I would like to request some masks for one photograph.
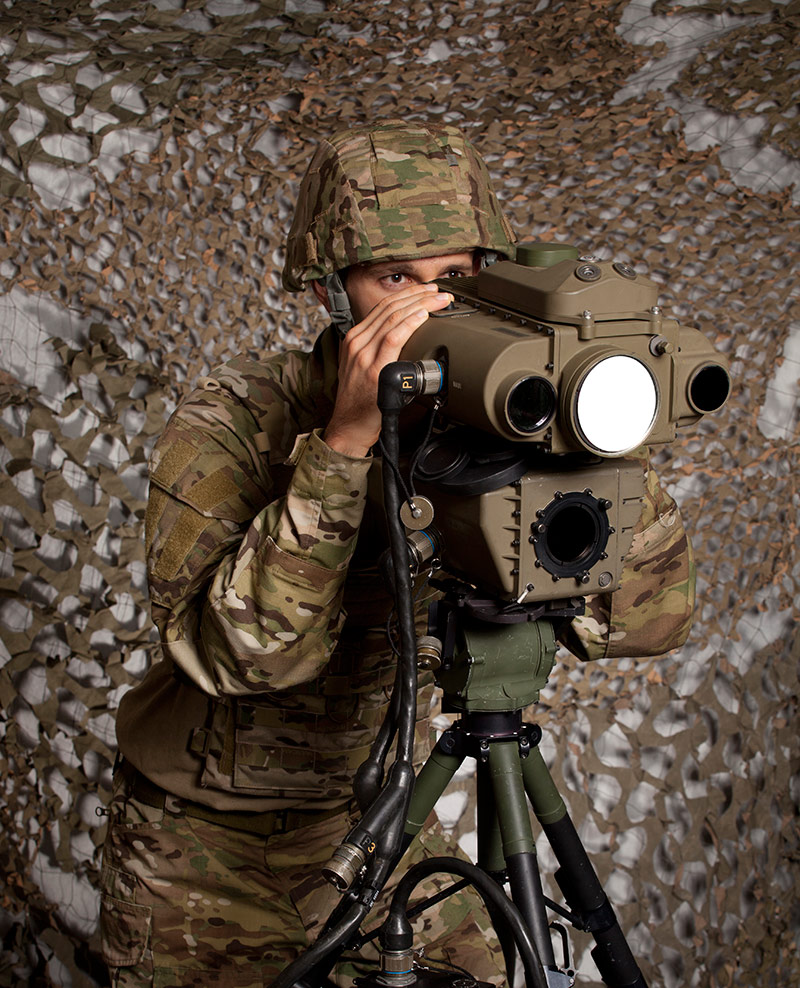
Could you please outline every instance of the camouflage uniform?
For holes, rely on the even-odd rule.
[[[258,362],[240,356],[207,377],[175,412],[153,454],[146,534],[153,617],[161,635],[163,658],[121,702],[116,726],[124,763],[117,774],[103,872],[102,934],[106,959],[120,985],[261,985],[277,974],[316,933],[335,900],[318,871],[350,828],[352,781],[386,713],[395,664],[382,631],[392,603],[378,578],[376,560],[385,545],[382,520],[366,497],[371,458],[351,458],[329,448],[321,438],[335,399],[339,337],[332,327],[320,336],[311,352],[291,351]],[[316,221],[307,195],[289,240],[286,279],[290,288],[337,271],[348,260],[368,260],[393,254],[431,256],[473,244],[465,227],[447,232],[447,215],[457,228],[465,176],[443,193],[441,170],[460,169],[468,153],[448,129],[438,129],[433,153],[376,156],[393,166],[332,183],[345,207],[355,193],[365,238],[352,233],[352,216],[329,241],[301,234],[302,224]],[[690,621],[693,581],[688,546],[677,511],[650,471],[646,506],[621,588],[611,599],[597,598],[566,633],[567,644],[580,656],[659,653],[681,644]],[[427,924],[421,940],[485,980],[502,981],[503,967],[481,912],[466,894],[451,898]],[[482,201],[480,158],[465,169],[481,217],[480,246],[511,250],[499,209]],[[412,249],[400,223],[415,206],[401,190],[416,176],[417,205],[433,208],[437,236],[418,234]],[[419,683],[417,764],[427,755],[432,680],[423,675]],[[435,827],[423,833],[411,856],[452,853]],[[308,173],[317,198],[331,182],[316,184],[325,156]],[[361,155],[352,134],[339,141],[338,153]],[[426,199],[419,176],[433,159]],[[427,605],[424,593],[417,604],[421,621]],[[356,969],[344,966],[340,980]]]
[[[354,460],[326,448],[318,433],[331,412],[338,337],[328,329],[309,354],[294,350],[260,364],[240,357],[205,379],[174,415],[153,454],[147,532],[153,614],[162,636],[163,657],[139,687],[122,698],[117,731],[127,771],[118,773],[104,864],[102,925],[105,955],[120,984],[188,984],[217,975],[223,984],[257,984],[280,971],[317,930],[336,898],[318,872],[350,827],[352,780],[386,711],[395,666],[382,629],[392,603],[379,581],[374,558],[383,545],[377,517],[363,518],[369,459]],[[443,909],[426,937],[436,936],[444,918],[463,962],[471,954],[476,974],[499,977],[501,965],[477,924],[485,922],[461,895]],[[429,675],[420,679],[418,764],[428,752],[427,720],[433,686]],[[455,853],[439,832],[428,833],[415,855]],[[436,956],[451,957],[453,950],[444,940]]]
[[[263,988],[315,939],[339,896],[323,878],[320,870],[356,819],[346,813],[267,838],[187,814],[184,803],[173,799],[161,810],[127,794],[126,780],[118,774],[112,806],[112,823],[105,851],[102,924],[104,953],[118,987],[211,985],[229,988]],[[501,960],[495,955],[488,922],[472,896],[461,894],[449,898],[437,912],[428,912],[414,923],[425,941],[435,941],[424,953],[426,963],[454,963],[502,985]],[[346,954],[333,972],[338,985],[351,985],[353,977],[378,968],[378,952],[370,943],[358,955]],[[458,854],[456,846],[433,827],[423,832],[410,850],[408,865],[432,854]],[[383,898],[384,907],[372,912],[364,928],[371,930],[383,922],[388,895]],[[431,893],[444,882],[424,883],[420,890]],[[404,871],[400,868],[387,885],[389,893]]]

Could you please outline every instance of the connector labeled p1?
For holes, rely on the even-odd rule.
[[[398,412],[417,396],[437,394],[443,389],[445,378],[444,368],[439,361],[432,359],[420,361],[396,361],[385,366],[380,373],[378,393],[378,405],[382,412],[387,413]]]

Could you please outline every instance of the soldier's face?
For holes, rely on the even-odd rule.
[[[346,280],[346,291],[349,298],[355,324],[359,323],[377,303],[387,296],[414,285],[427,283],[439,279],[475,275],[479,266],[478,252],[470,250],[462,252],[414,260],[381,261],[355,266],[349,269]]]

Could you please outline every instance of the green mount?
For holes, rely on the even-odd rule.
[[[557,646],[552,623],[546,620],[532,621],[509,625],[501,625],[470,619],[463,622],[456,634],[453,655],[437,672],[437,680],[444,693],[449,709],[465,712],[496,712],[518,710],[538,701],[540,690],[545,686],[554,665]]]

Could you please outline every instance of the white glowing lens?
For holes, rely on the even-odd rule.
[[[644,443],[652,428],[657,411],[658,397],[655,381],[646,366],[636,358],[625,355],[614,355],[602,359],[589,370],[579,386],[575,408],[576,421],[587,443],[598,452],[612,455],[625,453]]]

